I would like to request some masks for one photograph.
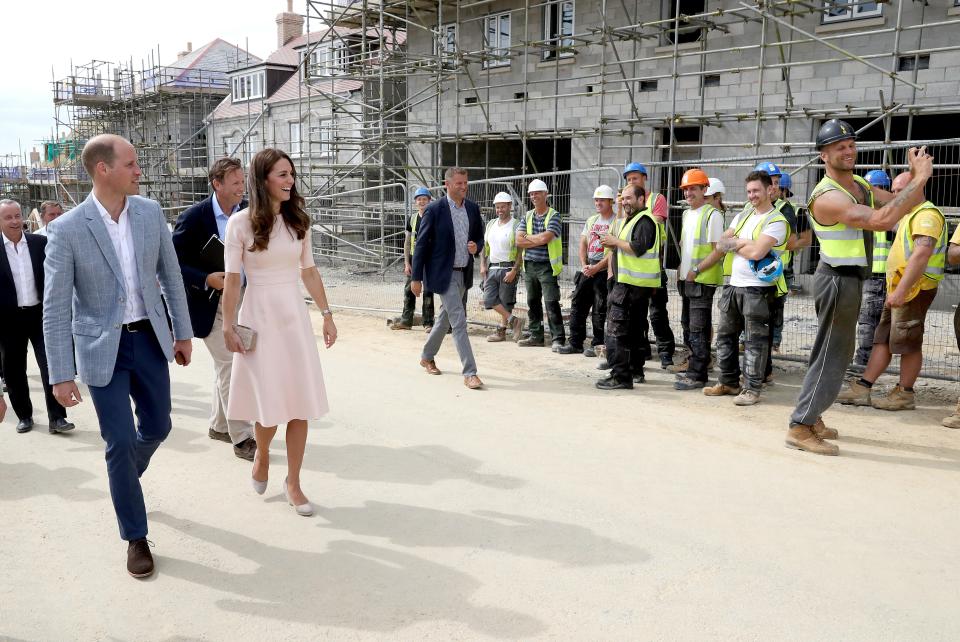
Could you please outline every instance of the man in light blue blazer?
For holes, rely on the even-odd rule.
[[[88,140],[82,152],[82,162],[93,182],[93,192],[83,203],[49,225],[45,270],[43,327],[53,394],[65,408],[82,402],[74,377],[75,371],[89,388],[105,443],[110,490],[122,538],[128,542],[127,571],[137,578],[151,576],[154,566],[147,539],[147,519],[140,479],[153,454],[171,430],[171,401],[168,362],[174,359],[183,366],[190,362],[192,330],[178,261],[160,204],[138,196],[140,171],[134,146],[119,136],[104,134]],[[131,408],[131,398],[136,409],[136,423]],[[161,295],[168,305],[171,325]]]

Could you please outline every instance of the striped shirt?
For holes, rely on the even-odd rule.
[[[467,247],[469,232],[469,221],[465,205],[465,201],[459,206],[448,196],[447,198],[453,224],[455,243],[455,255],[453,267],[458,268],[466,267],[469,257]]]
[[[545,228],[546,212],[543,216],[539,216],[534,213],[532,217],[531,235],[541,234],[545,231],[553,232],[556,238],[562,238],[562,226],[560,213],[556,213],[550,220],[549,228]],[[546,244],[524,250],[524,262],[550,262],[547,245]],[[525,214],[518,223],[517,228],[517,232],[526,231],[526,222],[527,218]]]

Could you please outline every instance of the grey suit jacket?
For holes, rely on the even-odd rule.
[[[113,376],[120,339],[126,293],[120,263],[96,204],[89,196],[84,202],[47,226],[48,242],[44,265],[45,277],[43,323],[51,384],[72,380],[75,371],[88,386],[106,386]],[[149,320],[168,362],[173,359],[173,338],[161,294],[166,299],[173,325],[173,333],[178,340],[193,338],[180,269],[169,231],[159,204],[154,201],[136,196],[128,196],[128,214],[139,273],[141,292]]]

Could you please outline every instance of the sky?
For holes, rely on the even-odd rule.
[[[0,41],[0,155],[28,152],[42,139],[50,136],[53,123],[52,77],[63,78],[69,76],[71,63],[82,64],[94,59],[115,62],[134,60],[135,67],[159,47],[161,64],[172,64],[189,40],[195,49],[218,37],[247,49],[263,59],[276,48],[276,15],[286,10],[286,0],[163,0],[159,2],[140,2],[108,0],[17,0],[3,3],[4,34]],[[304,0],[294,0],[294,12],[306,13]]]

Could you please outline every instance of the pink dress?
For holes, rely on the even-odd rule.
[[[256,348],[247,354],[234,353],[227,412],[228,419],[255,421],[266,427],[275,426],[296,419],[318,419],[329,411],[317,345],[306,305],[299,286],[301,268],[314,266],[309,228],[303,240],[298,240],[278,216],[266,251],[249,252],[253,237],[247,209],[230,216],[226,231],[225,268],[228,273],[245,273],[247,283],[237,322],[258,332]]]

